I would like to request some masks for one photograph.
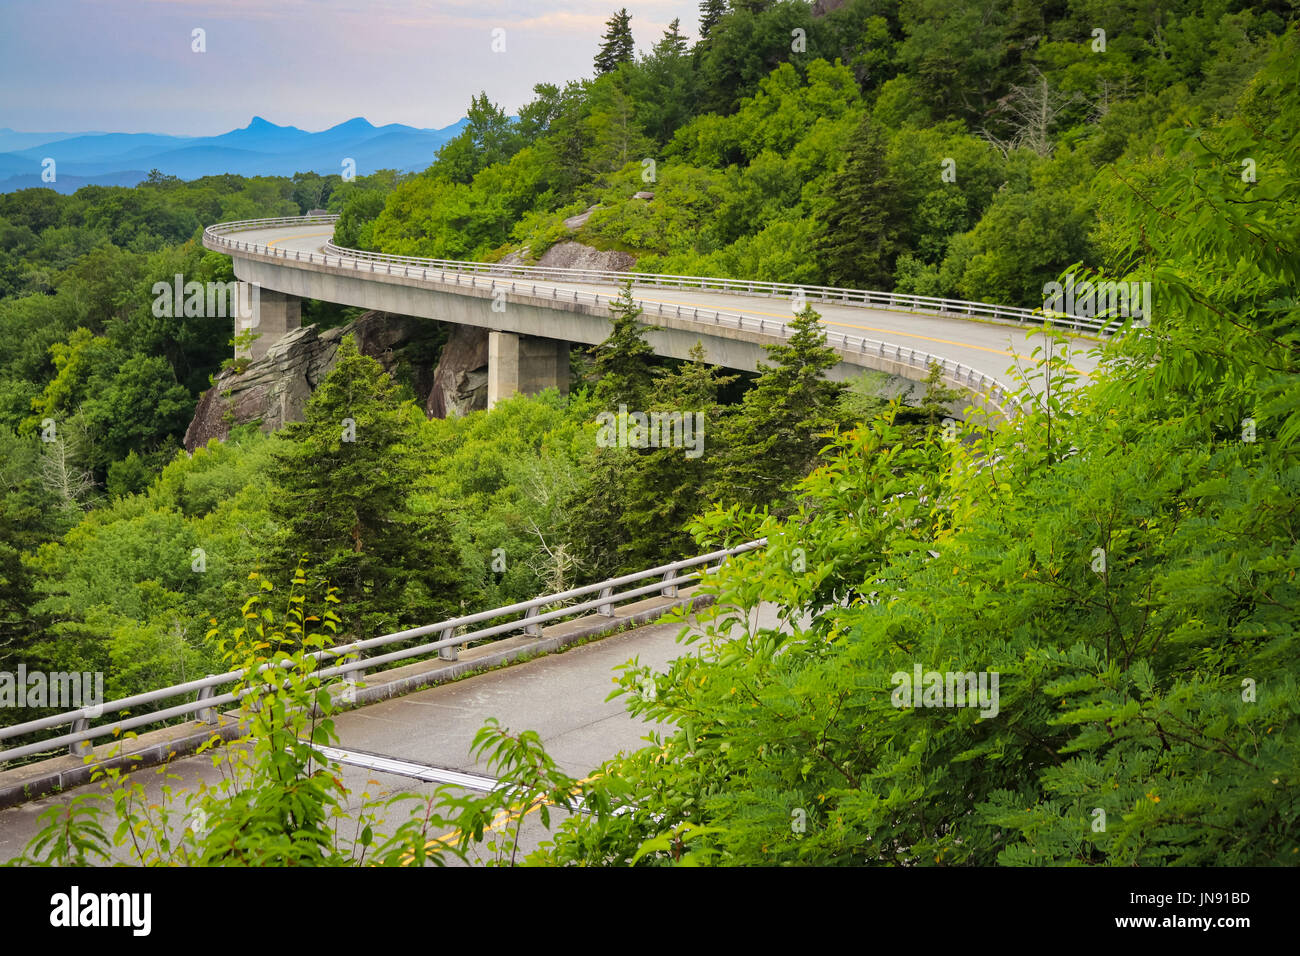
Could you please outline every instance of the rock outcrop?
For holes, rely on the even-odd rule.
[[[574,241],[566,241],[555,244],[542,255],[538,261],[539,266],[607,271],[630,271],[635,264],[635,257],[627,252],[599,250],[587,245]]]
[[[425,406],[426,414],[431,417],[461,416],[470,411],[486,409],[487,405],[488,359],[488,330],[472,326],[456,325],[442,350]]]
[[[568,229],[575,232],[583,226],[588,220],[596,209],[599,208],[599,204],[594,204],[581,213],[563,220],[563,225]]]
[[[600,250],[586,244],[571,240],[554,243],[534,264],[545,267],[584,269],[600,271],[629,271],[635,266],[636,258],[630,253],[608,250]],[[601,205],[596,203],[581,213],[563,220],[564,226],[572,233],[576,233]],[[524,246],[503,256],[498,263],[504,265],[527,265],[531,248]],[[654,192],[637,192],[633,198],[651,200],[654,196]]]
[[[432,361],[444,329],[428,320],[370,311],[348,325],[320,332],[314,324],[290,331],[272,344],[264,357],[247,365],[242,371],[225,370],[216,377],[213,386],[202,395],[182,444],[190,452],[213,438],[224,439],[233,426],[256,423],[265,431],[275,430],[288,422],[302,420],[304,406],[315,389],[333,367],[339,345],[344,335],[353,334],[359,351],[379,361],[390,374],[400,365],[422,403],[436,379]],[[486,363],[486,339],[484,335],[484,367]],[[484,406],[486,397],[486,376],[484,372]]]

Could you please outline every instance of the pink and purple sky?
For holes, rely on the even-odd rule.
[[[530,99],[533,84],[589,77],[604,23],[621,5],[629,10],[638,51],[648,51],[674,17],[681,17],[683,33],[695,38],[699,3],[689,0],[289,0],[0,0],[0,126],[24,131],[101,131],[209,135],[244,126],[254,114],[276,123],[317,131],[358,115],[378,125],[394,122],[425,128],[445,127],[464,115],[471,96],[483,90],[510,114]],[[206,31],[206,53],[191,51],[194,28]],[[505,53],[492,52],[492,30],[505,29]]]

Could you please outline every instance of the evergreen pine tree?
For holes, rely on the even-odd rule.
[[[684,447],[670,446],[636,448],[596,447],[583,465],[584,479],[567,503],[569,541],[592,581],[685,556],[694,549],[691,535],[684,530],[688,522],[706,507],[709,478],[718,446],[716,427],[720,419],[719,390],[737,377],[706,363],[704,350],[698,343],[691,350],[691,359],[676,369],[659,371],[654,378],[655,397],[647,411],[682,415],[683,426],[680,431]]]
[[[643,309],[632,299],[630,279],[621,286],[620,297],[610,304],[612,330],[608,337],[591,351],[593,373],[599,378],[593,394],[598,404],[609,410],[616,411],[619,404],[626,404],[630,410],[640,408],[650,393],[652,375],[650,363],[654,355],[653,350],[643,337],[650,328],[638,321]]]
[[[700,5],[700,16],[699,23],[701,40],[707,40],[718,23],[727,12],[726,0],[705,0]]]
[[[713,497],[723,504],[778,505],[787,500],[791,486],[811,471],[828,433],[843,425],[841,407],[845,385],[827,380],[823,374],[841,361],[837,353],[828,347],[819,314],[808,305],[788,324],[792,334],[785,344],[764,346],[776,364],[759,366],[760,375],[739,406],[724,420],[720,460],[713,487]]]
[[[896,424],[921,433],[941,426],[944,418],[951,416],[954,410],[958,410],[966,394],[943,383],[942,369],[938,363],[931,363],[927,377],[924,381],[925,392],[917,406],[901,406],[895,417]]]
[[[602,37],[602,45],[594,61],[595,67],[598,75],[610,72],[616,68],[620,63],[633,61],[635,50],[630,25],[631,15],[623,8],[607,21],[607,28]]]
[[[413,499],[424,468],[418,446],[418,425],[409,403],[399,400],[397,386],[376,361],[359,353],[350,335],[340,345],[336,365],[305,406],[304,421],[287,425],[281,432],[270,475],[276,488],[270,509],[282,528],[271,557],[275,572],[287,577],[305,552],[313,577],[338,588],[336,610],[349,634],[373,636],[390,628],[435,622],[460,611],[465,589],[448,521],[444,513],[417,513]]]
[[[892,282],[894,263],[903,219],[897,197],[900,182],[891,173],[886,162],[884,134],[867,115],[849,142],[845,164],[829,182],[825,199],[827,205],[814,238],[814,254],[827,283],[866,288],[887,288]]]
[[[651,411],[680,413],[692,429],[690,447],[648,448],[636,457],[636,467],[625,478],[622,494],[626,506],[620,520],[622,569],[630,570],[688,556],[695,546],[685,526],[707,506],[710,481],[718,457],[722,408],[718,403],[719,391],[739,376],[722,374],[720,367],[707,364],[704,348],[698,343],[692,348],[689,360],[673,370],[665,370],[655,376],[654,391],[659,400],[651,404]]]
[[[675,18],[664,33],[662,38],[653,49],[654,56],[658,58],[681,56],[687,52],[687,41],[685,37],[680,31],[680,18]]]

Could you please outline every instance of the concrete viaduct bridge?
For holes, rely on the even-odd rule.
[[[656,671],[690,649],[675,642],[679,625],[655,623],[668,609],[700,607],[705,579],[719,566],[767,544],[758,540],[531,600],[317,651],[318,673],[346,712],[338,716],[339,747],[328,750],[358,793],[374,777],[386,788],[425,791],[444,784],[466,793],[496,786],[468,745],[485,716],[499,716],[508,727],[536,727],[560,765],[576,776],[622,748],[636,747],[646,729],[607,696],[611,668],[634,653]],[[341,249],[329,242],[333,216],[223,224],[206,230],[205,246],[233,256],[237,277],[260,286],[255,326],[263,332],[253,356],[298,324],[302,297],[489,328],[492,398],[566,384],[569,343],[595,344],[608,334],[608,305],[621,274],[401,258]],[[996,377],[1034,346],[1028,337],[1044,318],[1027,310],[887,294],[706,278],[635,275],[632,293],[658,330],[647,336],[659,355],[681,358],[699,340],[713,363],[751,371],[763,356],[761,345],[782,342],[792,300],[801,294],[821,312],[831,346],[841,354],[838,378],[869,368],[917,381],[927,376],[929,362],[941,362],[946,380],[984,398],[996,414],[1009,399]],[[239,671],[208,676],[9,727],[0,726],[0,860],[14,854],[40,829],[39,812],[72,799],[98,766],[146,767],[165,762],[188,787],[215,777],[210,758],[191,755],[214,734],[229,740],[239,735]],[[1096,361],[1082,349],[1071,360],[1086,376]],[[151,799],[163,799],[158,776],[143,770]],[[778,626],[770,607],[760,609],[763,626]],[[530,823],[529,847],[546,835]],[[39,755],[47,759],[14,767],[9,762]],[[1084,318],[1074,322],[1077,331],[1096,330]],[[138,730],[123,753],[120,735]],[[38,735],[44,739],[18,746],[9,742]]]
[[[946,383],[969,392],[974,400],[1000,417],[1009,392],[1001,380],[1017,355],[1028,356],[1035,344],[1029,336],[1044,323],[1042,312],[980,303],[844,289],[726,279],[547,268],[393,256],[337,247],[331,240],[335,215],[225,223],[205,229],[204,246],[232,256],[236,277],[259,288],[253,316],[245,321],[260,333],[249,354],[260,358],[281,335],[300,326],[301,299],[308,298],[489,329],[488,405],[517,392],[532,394],[550,386],[567,391],[569,345],[594,345],[609,335],[609,305],[622,281],[631,278],[633,298],[643,307],[643,322],[656,328],[646,336],[657,355],[685,360],[696,341],[704,346],[709,362],[731,369],[752,371],[767,357],[762,347],[786,340],[786,323],[805,300],[821,314],[829,342],[843,360],[829,375],[843,381],[866,369],[923,382],[932,362],[941,365]],[[1072,360],[1085,376],[1096,363],[1080,348]],[[1099,323],[1086,319],[1069,319],[1076,332],[1094,331]]]

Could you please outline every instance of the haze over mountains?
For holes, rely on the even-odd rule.
[[[297,172],[342,173],[345,159],[354,160],[356,175],[366,175],[384,167],[413,172],[431,165],[438,149],[464,127],[466,119],[441,129],[422,129],[395,123],[377,127],[359,116],[320,132],[309,132],[293,126],[279,126],[257,116],[246,127],[212,137],[189,137],[142,133],[66,132],[32,133],[0,128],[0,192],[43,186],[68,194],[87,184],[132,186],[146,178],[152,169],[185,179],[225,173],[290,176]],[[42,180],[45,159],[54,159],[54,182]]]

